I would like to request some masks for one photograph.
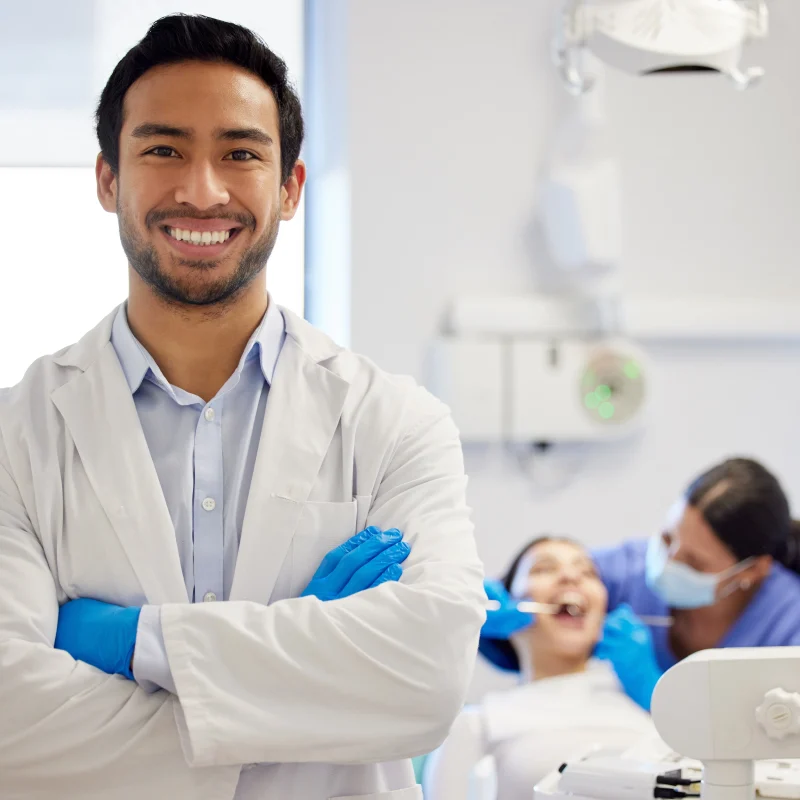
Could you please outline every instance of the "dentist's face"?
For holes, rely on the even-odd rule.
[[[173,304],[208,306],[232,300],[248,289],[264,268],[275,243],[280,222],[294,216],[306,174],[300,161],[287,181],[282,185],[278,110],[272,91],[256,76],[231,64],[190,61],[152,68],[131,86],[124,99],[124,119],[120,136],[118,176],[114,176],[102,158],[97,159],[98,194],[105,209],[118,214],[122,244],[132,269],[159,297]]]
[[[589,656],[600,636],[607,607],[607,592],[588,553],[580,546],[570,542],[554,540],[540,542],[532,547],[521,561],[511,588],[513,596],[519,599],[527,595],[534,601],[561,606],[562,612],[555,615],[538,614],[535,626],[528,629],[535,648],[543,648],[555,654],[571,657]],[[567,606],[572,606],[578,613],[575,617],[565,612]]]

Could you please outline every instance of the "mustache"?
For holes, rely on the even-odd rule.
[[[153,210],[146,215],[145,222],[147,227],[155,226],[167,219],[185,218],[198,219],[217,219],[233,221],[243,226],[254,230],[256,226],[256,219],[252,214],[235,212],[221,213],[203,214],[185,209],[178,209],[172,210],[164,209],[162,210]]]

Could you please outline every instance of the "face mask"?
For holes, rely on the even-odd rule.
[[[753,559],[749,558],[720,573],[702,573],[684,564],[669,558],[669,551],[662,537],[658,536],[651,539],[648,545],[645,567],[646,584],[651,590],[662,598],[671,608],[688,609],[710,606],[717,602],[716,589],[720,582],[740,572],[752,563]],[[734,584],[723,596],[727,596],[737,589]]]

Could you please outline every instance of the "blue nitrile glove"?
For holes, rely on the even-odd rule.
[[[91,599],[81,598],[66,602],[60,609],[54,648],[68,652],[74,659],[82,661],[108,674],[119,674],[133,681],[132,664],[139,617],[141,609],[137,607],[126,608]]]
[[[371,526],[329,552],[324,559],[301,596],[315,596],[324,601],[340,599],[386,582],[399,580],[402,574],[401,564],[410,553],[410,546],[404,542],[402,533],[396,529],[384,531]]]
[[[662,673],[657,663],[650,630],[636,615],[628,605],[622,604],[606,617],[602,638],[595,650],[595,657],[610,661],[619,680],[627,695],[642,708],[649,712],[653,691]]]
[[[481,631],[482,638],[507,640],[513,634],[533,624],[536,617],[532,614],[519,611],[516,607],[516,601],[512,599],[501,582],[493,580],[484,580],[485,591],[489,601],[497,601],[500,605],[499,610],[487,610],[487,617]]]

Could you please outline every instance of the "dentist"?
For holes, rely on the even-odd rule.
[[[33,364],[18,387],[0,391],[0,797],[12,800],[140,800],[147,797],[177,800],[422,800],[408,757],[437,748],[463,704],[484,613],[483,575],[466,503],[461,447],[447,408],[411,381],[387,374],[272,302],[264,270],[280,228],[298,209],[305,178],[302,110],[282,62],[247,28],[205,17],[177,15],[160,19],[114,69],[97,106],[97,194],[104,209],[116,214],[129,269],[129,296],[79,342]],[[76,272],[75,292],[91,291]]]

